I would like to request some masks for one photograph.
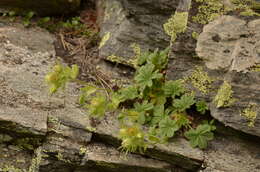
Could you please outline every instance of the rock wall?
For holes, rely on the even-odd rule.
[[[40,15],[54,15],[67,14],[73,12],[75,12],[78,8],[79,10],[81,0],[1,0],[0,3],[0,7],[3,8],[19,9],[28,10],[32,10],[36,12]]]
[[[119,172],[123,171],[154,172],[196,171],[213,172],[246,172],[250,171],[255,172],[260,171],[259,122],[259,92],[260,76],[257,66],[259,62],[259,19],[255,17],[243,18],[235,16],[223,16],[205,26],[195,23],[189,19],[187,31],[179,36],[173,46],[173,52],[166,72],[169,79],[177,79],[191,76],[198,68],[200,73],[199,78],[194,76],[194,80],[207,77],[214,78],[210,86],[203,85],[199,88],[209,89],[205,94],[200,94],[198,86],[189,85],[197,94],[197,98],[205,97],[210,105],[211,115],[219,121],[216,137],[206,150],[195,149],[184,139],[180,137],[165,145],[159,144],[149,148],[144,154],[130,154],[126,155],[119,151],[120,142],[117,137],[118,125],[115,114],[110,114],[93,128],[93,122],[87,116],[86,112],[76,103],[79,88],[78,84],[71,84],[66,95],[60,93],[53,97],[48,95],[47,85],[44,81],[44,77],[55,62],[56,56],[54,45],[55,37],[40,28],[32,28],[26,29],[19,25],[12,26],[5,24],[0,25],[0,150],[0,171],[59,172],[81,172],[85,171],[96,172]],[[133,54],[130,45],[135,42],[145,49],[152,49],[156,47],[164,48],[169,39],[163,32],[162,25],[177,7],[178,2],[169,0],[152,1],[144,0],[111,0],[107,1],[99,1],[101,34],[104,38],[100,48],[100,55],[105,57],[112,55],[123,57],[122,63],[128,63]],[[224,95],[232,95],[220,102],[214,100],[223,83],[228,83],[231,89],[224,90]],[[200,32],[204,29],[196,41],[192,36],[193,31]],[[246,111],[256,115],[253,122],[246,115]],[[191,10],[190,15],[194,14],[196,10]],[[230,99],[237,99],[230,104]],[[234,129],[223,126],[221,123]]]

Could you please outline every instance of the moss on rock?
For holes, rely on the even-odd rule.
[[[226,81],[224,81],[224,82],[219,89],[217,93],[217,94],[214,99],[214,103],[215,103],[217,108],[224,107],[228,107],[232,105],[235,101],[234,97],[233,99],[232,96],[233,95],[232,86]]]

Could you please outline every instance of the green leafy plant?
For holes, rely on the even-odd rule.
[[[39,19],[37,23],[37,25],[41,27],[45,27],[45,24],[49,22],[51,19],[50,17],[46,17]]]
[[[145,151],[149,145],[166,142],[180,132],[187,131],[185,135],[190,141],[192,146],[196,147],[205,148],[207,144],[213,137],[213,132],[214,128],[212,123],[206,123],[199,125],[196,129],[192,128],[192,119],[186,111],[196,104],[197,109],[200,113],[204,114],[208,107],[202,101],[196,102],[195,96],[193,92],[185,87],[184,80],[166,81],[165,68],[167,67],[171,46],[163,50],[158,50],[143,52],[136,48],[136,58],[134,64],[136,71],[132,84],[117,90],[118,91],[109,90],[85,83],[81,90],[81,94],[78,102],[87,110],[90,117],[100,119],[109,112],[115,112],[118,114],[117,118],[121,127],[119,131],[118,138],[122,140],[121,149],[127,152]],[[70,81],[74,81],[78,73],[78,68],[72,65],[72,68],[66,67],[62,67],[58,65],[53,68],[54,71],[47,75],[47,81],[50,86],[51,93],[56,92],[58,88],[65,88],[66,83]],[[175,31],[168,34],[174,38],[170,41],[174,41],[178,33],[184,32],[186,27],[185,23],[188,15],[185,13],[179,13],[172,17],[164,27],[169,29],[174,26]],[[179,28],[173,21],[179,19],[178,16],[186,20]]]
[[[208,107],[205,101],[197,101],[196,104],[196,110],[202,114],[205,114],[208,109]]]
[[[9,17],[9,19],[12,23],[14,21],[17,14],[16,11],[12,11],[11,9],[11,11],[3,13],[2,16],[7,17]]]
[[[119,137],[122,141],[121,149],[127,152],[145,151],[149,144],[160,143],[165,142],[176,135],[176,132],[182,129],[191,129],[188,133],[186,136],[191,142],[193,146],[197,146],[204,148],[208,141],[212,139],[212,134],[207,134],[213,130],[205,130],[206,123],[196,129],[191,128],[192,119],[188,116],[187,111],[192,105],[196,105],[198,111],[204,114],[207,109],[206,103],[200,101],[196,102],[194,94],[187,90],[182,80],[170,81],[166,81],[164,71],[165,64],[168,60],[160,57],[168,53],[169,49],[161,51],[156,50],[152,52],[141,53],[136,61],[143,61],[137,65],[137,70],[132,84],[116,91],[106,90],[93,85],[86,84],[81,90],[81,94],[78,102],[86,109],[91,117],[101,119],[108,111],[117,111],[121,128],[119,132]],[[47,75],[46,79],[50,86],[50,93],[56,92],[58,88],[65,88],[66,83],[70,81],[74,81],[78,73],[78,69],[76,66],[66,67],[60,65],[56,65],[51,73]],[[197,133],[196,137],[189,133]],[[158,59],[164,60],[158,64]],[[194,141],[195,138],[200,141]],[[211,136],[209,139],[207,136]]]
[[[23,24],[26,28],[27,27],[32,23],[30,21],[35,14],[33,11],[28,11],[30,12],[26,12],[23,18]]]
[[[72,65],[72,67],[64,66],[60,64],[58,64],[53,67],[53,71],[47,74],[45,78],[45,81],[48,83],[49,87],[49,92],[52,94],[56,92],[60,88],[64,90],[66,85],[68,82],[76,79],[78,75],[79,71],[79,69],[77,65]]]
[[[185,138],[186,136],[189,140],[192,147],[196,147],[197,146],[202,149],[205,149],[207,147],[208,141],[212,140],[214,137],[214,135],[212,131],[214,131],[216,128],[213,124],[214,121],[209,122],[211,123],[207,123],[207,122],[198,126],[196,129],[192,129],[185,133]]]

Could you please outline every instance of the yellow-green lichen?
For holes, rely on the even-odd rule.
[[[60,161],[67,162],[65,163],[70,163],[72,162],[68,159],[65,159],[62,154],[61,152],[58,152],[56,156],[56,158]]]
[[[213,20],[219,16],[223,15],[227,10],[227,9],[223,3],[223,1],[219,0],[194,0],[198,3],[200,3],[200,5],[198,8],[198,13],[194,16],[192,18],[193,21],[202,24],[206,24]]]
[[[198,89],[199,90],[204,94],[208,93],[210,91],[211,85],[214,80],[213,79],[209,77],[207,72],[203,71],[202,67],[196,67],[192,74],[188,77],[188,79],[194,87]]]
[[[188,19],[188,12],[175,12],[175,14],[170,17],[167,22],[163,25],[165,33],[169,35],[171,37],[171,41],[174,42],[176,40],[177,36],[177,34],[185,32],[187,27]]]
[[[130,59],[130,63],[134,65],[135,68],[137,68],[138,64],[138,59],[141,55],[141,49],[139,44],[133,43],[131,46],[132,50],[133,48],[134,55],[132,59],[131,61]]]
[[[259,16],[260,14],[254,11],[253,9],[255,9],[257,7],[258,3],[253,0],[231,0],[231,2],[235,5],[232,10],[242,11],[240,13],[240,15],[245,16]]]
[[[258,105],[254,104],[251,103],[250,105],[241,112],[241,116],[244,116],[249,121],[248,126],[250,127],[254,127],[255,122],[257,115],[257,106]]]
[[[192,38],[196,40],[198,39],[199,35],[199,33],[198,33],[194,31],[193,33],[192,31]]]
[[[35,150],[35,155],[33,156],[36,156],[32,159],[31,164],[29,168],[28,172],[37,172],[39,171],[39,167],[42,159],[42,149],[43,148],[39,147]]]
[[[253,66],[250,68],[250,71],[256,72],[260,72],[260,64]]]
[[[131,48],[133,48],[133,51],[135,55],[134,58],[138,58],[141,54],[141,49],[139,44],[133,43],[132,45],[131,43]]]
[[[15,145],[21,149],[28,150],[34,150],[35,147],[41,144],[41,139],[39,138],[28,137],[26,138],[20,138],[16,139],[13,141],[12,141],[14,145]]]
[[[240,15],[245,16],[259,16],[259,13],[255,12],[256,11],[252,10],[258,7],[258,3],[257,3],[252,0],[223,0],[225,1],[217,0],[195,0],[196,2],[200,4],[198,8],[198,12],[196,15],[192,17],[193,21],[202,24],[206,24],[220,16],[226,14],[231,11],[235,11],[240,12]]]
[[[115,55],[111,55],[106,58],[106,59],[112,62],[117,63],[123,64],[128,66],[135,67],[135,59],[131,59],[127,61],[127,59],[126,61],[124,57],[117,56]]]
[[[27,172],[27,171],[23,169],[17,168],[11,165],[6,165],[2,168],[0,168],[0,171],[3,172]]]
[[[83,155],[87,152],[87,148],[83,147],[81,147],[79,151],[79,155]]]
[[[100,44],[99,45],[99,49],[103,47],[110,38],[111,37],[111,33],[109,32],[107,32],[102,38]]]
[[[86,129],[87,131],[94,132],[98,129],[95,128],[90,126],[87,126]]]
[[[48,130],[49,132],[52,131],[56,133],[60,133],[63,131],[60,131],[60,128],[61,124],[58,118],[53,116],[49,116],[48,119],[48,126],[49,124]]]
[[[236,100],[232,97],[233,95],[232,86],[226,81],[225,80],[219,89],[216,96],[215,95],[214,102],[217,108],[224,107],[228,107],[232,105],[235,101]]]

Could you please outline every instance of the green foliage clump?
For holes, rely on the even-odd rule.
[[[141,53],[136,61],[136,73],[133,80],[133,84],[122,88],[116,91],[107,90],[91,85],[87,85],[81,89],[81,94],[78,102],[87,110],[89,115],[94,118],[103,118],[107,112],[113,112],[117,111],[118,115],[118,119],[121,127],[118,138],[122,140],[121,149],[127,152],[145,151],[150,144],[161,143],[165,143],[171,138],[175,136],[177,131],[190,129],[197,131],[191,127],[192,121],[187,112],[187,110],[195,104],[199,112],[203,113],[207,110],[207,106],[202,101],[196,102],[194,95],[191,91],[186,89],[183,80],[170,81],[166,81],[164,71],[168,61],[169,48],[164,49],[166,50]],[[76,77],[71,77],[72,68],[62,67],[58,70],[54,66],[54,72],[50,73],[47,78],[53,75],[58,77],[50,85],[54,84],[55,92],[59,87],[63,88],[66,82],[73,80]],[[212,134],[207,135],[203,130],[196,133],[198,138],[203,141],[203,146],[199,145],[192,145],[204,148],[206,142],[212,138]],[[65,72],[67,75],[63,75],[65,68],[71,72]]]
[[[33,17],[34,15],[35,17],[35,12],[33,11],[16,11],[12,10],[10,11],[5,13],[4,12],[2,16],[6,17],[4,16],[8,17],[11,22],[13,22],[16,18],[17,16],[21,16],[22,18],[22,22],[25,27],[27,27],[31,25],[31,20]]]
[[[208,109],[208,107],[205,101],[197,101],[196,104],[196,110],[202,114],[205,114]]]
[[[74,80],[77,78],[79,71],[79,69],[77,65],[72,65],[72,67],[65,66],[65,67],[60,64],[58,64],[53,67],[53,71],[46,75],[45,80],[48,84],[50,88],[49,91],[52,94],[56,92],[59,88],[65,89],[66,83],[67,83],[72,80]]]
[[[137,151],[142,152],[146,150],[147,146],[147,144],[144,139],[145,134],[144,133],[139,126],[125,126],[121,128],[119,132],[119,137],[122,141],[121,147],[126,153],[131,152],[135,152]]]
[[[119,131],[118,137],[122,142],[120,148],[126,152],[142,152],[146,150],[148,146],[158,143],[165,143],[170,139],[175,136],[177,132],[185,132],[185,136],[191,141],[192,146],[196,147],[205,148],[208,141],[212,140],[213,136],[212,132],[215,128],[213,122],[200,125],[194,130],[192,126],[192,119],[188,114],[187,110],[196,105],[196,107],[201,114],[204,114],[207,109],[207,105],[201,101],[197,102],[193,93],[184,86],[184,80],[166,81],[165,70],[168,63],[168,59],[173,42],[177,38],[177,34],[185,32],[187,26],[188,16],[188,12],[176,12],[164,25],[165,32],[171,37],[170,47],[160,51],[157,49],[152,52],[141,52],[139,45],[132,45],[136,59],[131,62],[136,70],[132,85],[121,88],[116,91],[106,89],[87,84],[81,89],[81,94],[78,102],[87,110],[90,117],[100,119],[110,112],[115,112],[118,114],[117,118],[121,127]],[[47,76],[47,81],[51,88],[51,92],[55,92],[59,88],[64,88],[66,83],[75,79],[70,76],[73,69],[64,66],[58,73],[54,66],[54,71]],[[198,73],[205,76],[202,81],[197,78],[202,76],[193,76],[194,81],[196,79],[201,83],[206,85],[212,82],[208,76],[201,72]],[[106,33],[99,46],[101,48],[110,37],[110,33]],[[69,72],[61,72],[65,69],[69,70]],[[117,58],[113,54],[110,58]],[[55,79],[51,79],[53,74]]]
[[[234,97],[233,99],[232,96],[233,95],[232,86],[226,81],[224,81],[217,93],[217,94],[214,99],[214,103],[216,104],[217,108],[224,107],[228,107],[232,105],[235,101]]]
[[[199,148],[204,149],[207,147],[208,141],[212,140],[214,137],[214,133],[211,131],[213,131],[217,128],[213,125],[213,121],[209,122],[211,123],[206,122],[203,124],[199,125],[196,129],[192,129],[184,134],[189,139],[192,146],[194,147],[198,146]]]
[[[30,21],[35,14],[33,11],[30,11],[26,13],[23,19],[23,24],[26,28],[27,27],[32,23]]]

